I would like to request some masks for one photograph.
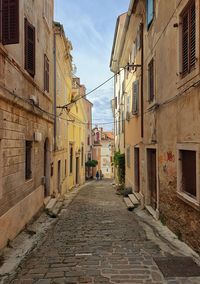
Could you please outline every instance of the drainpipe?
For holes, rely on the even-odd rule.
[[[143,67],[144,63],[144,50],[143,35],[143,31],[144,25],[142,22],[140,25],[141,42],[141,136],[143,139],[144,135],[144,96],[143,98],[144,90],[144,65]]]
[[[56,32],[54,32],[54,52],[53,50],[54,56],[54,151],[56,151],[57,147],[56,139],[57,127],[57,122],[56,117],[57,113],[57,109],[56,92]]]

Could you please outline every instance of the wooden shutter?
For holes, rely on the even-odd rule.
[[[35,28],[29,23],[27,19],[25,19],[25,68],[31,76],[34,76],[35,74]]]
[[[149,98],[148,98],[150,102],[154,100],[154,63],[153,59],[152,59],[149,64],[148,67],[148,73],[149,89],[148,87],[149,91]]]
[[[134,82],[132,88],[132,114],[138,114],[138,105],[139,89],[139,82],[138,80]]]
[[[183,76],[191,72],[191,70],[195,67],[196,59],[196,16],[195,5],[195,1],[191,1],[182,14],[182,74]]]
[[[193,2],[190,9],[190,70],[195,66],[196,58],[196,15],[195,6],[195,2]]]
[[[49,92],[49,61],[46,55],[44,55],[44,90],[48,92]]]
[[[19,0],[1,0],[2,16],[1,23],[2,39],[2,43],[5,45],[10,44],[14,44],[19,43]]]

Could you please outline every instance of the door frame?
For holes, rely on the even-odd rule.
[[[145,206],[150,213],[152,214],[155,219],[158,219],[159,217],[159,160],[158,158],[159,154],[158,149],[158,145],[147,145],[145,148],[145,162],[146,166],[145,181],[146,179],[145,186]],[[155,211],[153,208],[152,209],[150,196],[151,192],[149,187],[148,168],[148,150],[156,150],[156,196],[157,200],[156,201],[157,205]]]

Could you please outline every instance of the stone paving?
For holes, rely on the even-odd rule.
[[[36,249],[27,257],[18,270],[14,280],[9,282],[15,284],[22,283],[27,284],[36,283],[40,284],[59,283],[96,283],[100,284],[105,283],[130,283],[134,284],[145,283],[150,283],[154,284],[165,283],[173,284],[178,283],[200,283],[199,278],[181,279],[164,279],[162,274],[153,260],[153,256],[166,256],[166,253],[161,250],[157,244],[148,239],[134,212],[129,212],[126,208],[121,196],[117,196],[109,181],[94,182],[84,187],[77,195],[69,206],[64,207],[56,223],[48,232],[46,237],[37,249]]]

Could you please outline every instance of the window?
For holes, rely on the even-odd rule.
[[[0,9],[2,9],[2,13],[0,13],[0,40],[4,45],[11,44],[15,44],[19,43],[19,0],[1,0],[0,3]]]
[[[154,63],[153,58],[148,65],[148,98],[149,102],[152,102],[154,99]]]
[[[90,145],[90,135],[88,135],[88,145]]]
[[[136,115],[137,114],[138,114],[139,105],[138,100],[139,102],[139,82],[138,80],[134,82],[133,81],[132,92],[132,114]]]
[[[185,192],[186,193],[190,196],[194,198],[196,198],[196,151],[184,150],[180,150],[180,155],[179,155],[181,163],[181,191]]]
[[[46,55],[44,55],[44,90],[48,92],[49,92],[49,61]]]
[[[30,75],[33,76],[35,75],[35,28],[29,23],[27,19],[25,19],[25,68]]]
[[[147,28],[149,28],[153,20],[154,14],[154,0],[146,0],[146,7],[147,5],[146,10],[146,14],[147,24]]]
[[[73,171],[73,145],[70,145],[70,175]]]
[[[130,146],[127,146],[127,167],[130,168]]]
[[[31,156],[32,142],[30,141],[26,141],[25,146],[26,147],[25,152],[25,178],[27,179],[31,179],[32,175],[31,166]]]
[[[81,165],[83,168],[84,158],[84,146],[82,144],[81,151]]]
[[[196,16],[195,5],[195,1],[191,1],[187,7],[183,12],[181,16],[182,20],[182,76],[186,75],[186,74],[190,73],[195,66],[196,58]]]

